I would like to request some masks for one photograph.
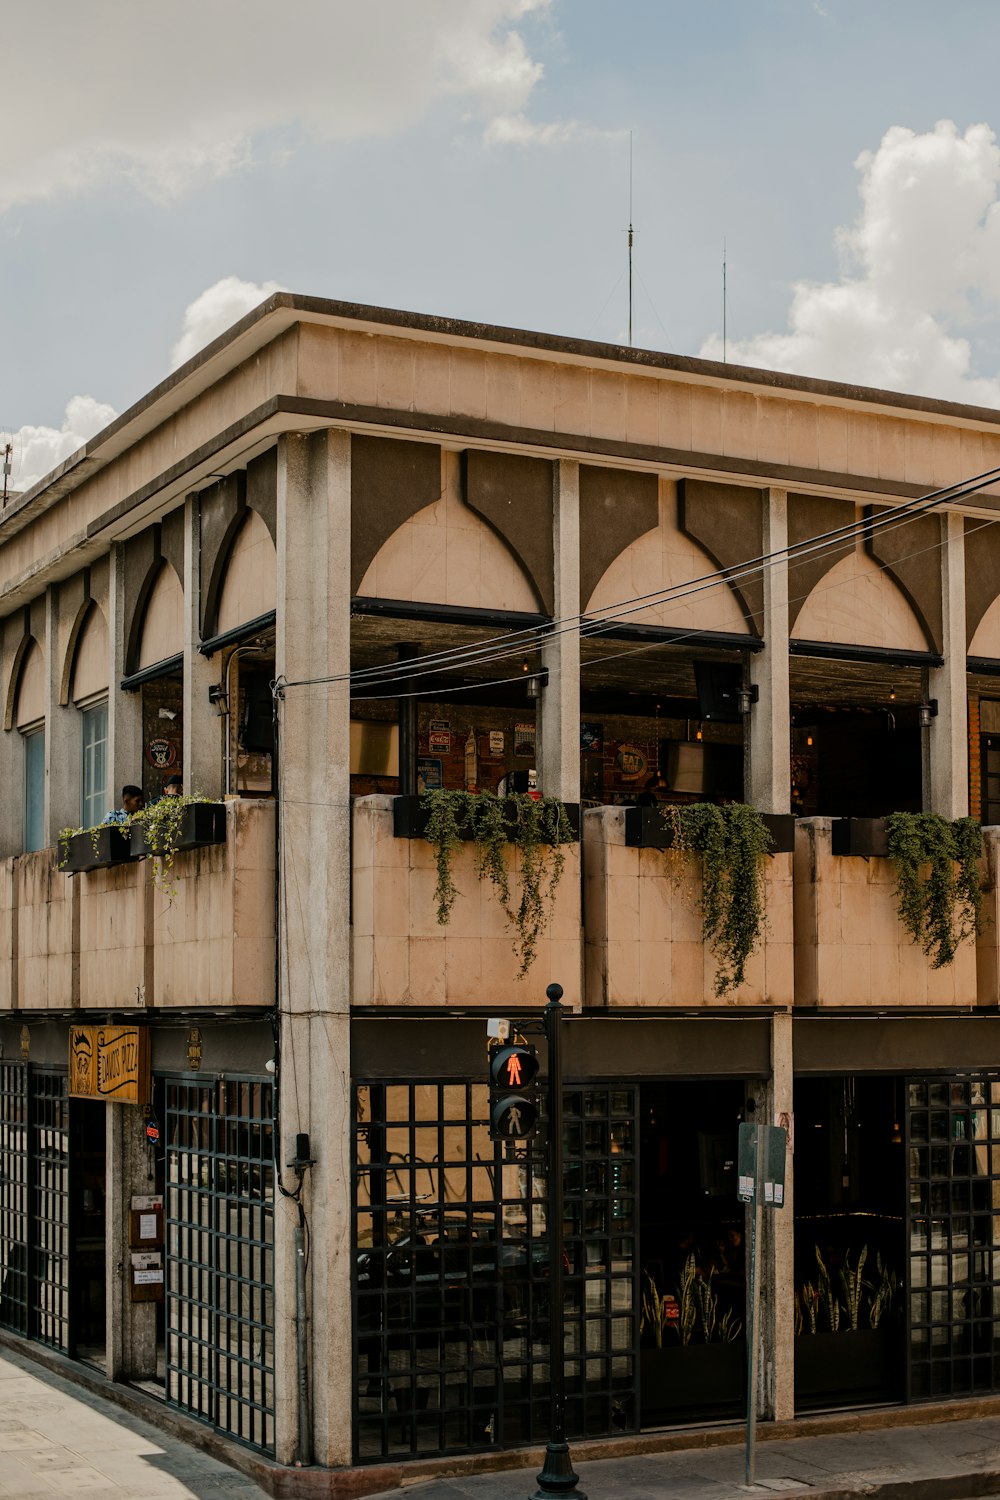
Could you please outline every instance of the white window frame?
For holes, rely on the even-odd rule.
[[[80,791],[81,826],[85,828],[99,825],[105,820],[110,809],[109,786],[108,699],[105,694],[78,704],[81,720],[81,768]],[[97,744],[103,744],[103,786],[99,788],[90,782],[93,772],[93,752]],[[92,716],[99,710],[103,710],[103,741],[88,741],[88,729],[95,721]]]
[[[41,720],[20,730],[23,756],[22,839],[22,848],[25,853],[38,851],[48,845],[45,821],[45,722]],[[29,770],[30,757],[33,750],[41,755],[41,768],[40,785],[34,789],[40,792],[40,807],[36,806],[32,798],[33,785]]]

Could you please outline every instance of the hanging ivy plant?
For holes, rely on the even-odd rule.
[[[206,803],[212,800],[200,794],[185,794],[180,796],[164,796],[132,815],[129,821],[130,825],[141,827],[144,838],[154,859],[152,878],[154,885],[162,891],[171,906],[178,890],[171,874],[180,836],[184,812],[190,806],[199,803]]]
[[[980,928],[982,896],[979,863],[983,850],[982,828],[976,819],[962,818],[952,822],[936,814],[895,813],[886,822],[888,853],[895,870],[899,921],[915,943],[919,944],[935,969],[953,962],[960,943],[974,937]]]
[[[548,920],[551,901],[563,871],[566,845],[575,839],[563,803],[550,797],[535,799],[523,793],[500,798],[490,793],[436,790],[425,793],[420,804],[428,816],[423,837],[435,850],[436,874],[435,899],[438,924],[447,925],[458,891],[452,876],[452,859],[465,834],[475,843],[479,879],[489,879],[514,935],[514,950],[519,959],[518,977],[523,977],[536,959],[538,940]],[[513,895],[506,851],[513,844],[520,856],[519,896]]]
[[[663,808],[663,817],[672,833],[671,855],[698,853],[702,861],[702,891],[700,905],[704,941],[711,947],[716,963],[714,994],[720,998],[744,983],[746,965],[758,945],[765,914],[764,891],[764,866],[773,841],[758,810],[746,804],[717,805],[698,803]]]

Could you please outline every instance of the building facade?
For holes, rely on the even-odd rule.
[[[89,1362],[277,1459],[352,1467],[540,1442],[548,1433],[547,1187],[542,1147],[492,1143],[487,1128],[486,1019],[502,1015],[529,1034],[552,981],[566,998],[566,1348],[570,1436],[598,1437],[739,1414],[745,1391],[746,1231],[733,1168],[738,1123],[782,1119],[792,1127],[784,1205],[765,1221],[762,1417],[875,1401],[916,1402],[1000,1391],[1000,1037],[996,859],[1000,804],[1000,413],[697,361],[278,294],[191,361],[0,516],[0,1329]],[[532,773],[571,821],[534,957],[527,969],[471,843],[451,852],[455,905],[441,925],[421,791],[525,787]],[[664,854],[664,805],[747,802],[771,818],[763,935],[740,987],[721,995],[699,915],[700,863]],[[938,969],[901,928],[882,819],[921,809],[985,825],[982,929]],[[155,800],[172,774],[213,806],[193,807],[172,862],[117,829],[71,842],[62,830],[99,827],[129,782]],[[305,1226],[307,1319],[296,1339],[296,1233]],[[523,850],[500,854],[517,890]]]

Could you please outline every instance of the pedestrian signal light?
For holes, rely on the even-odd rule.
[[[523,1045],[511,1045],[498,1048],[493,1053],[490,1064],[490,1135],[493,1140],[510,1140],[528,1137],[533,1134],[537,1122],[538,1110],[534,1086],[539,1064],[533,1048]]]

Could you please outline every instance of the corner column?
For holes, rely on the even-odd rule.
[[[765,813],[788,813],[790,809],[790,748],[789,641],[787,534],[787,491],[772,487],[766,492],[763,513],[762,553],[786,552],[771,565],[763,569],[764,649],[751,659],[751,680],[757,684],[759,695],[746,720],[748,743],[745,759],[745,799]]]
[[[562,619],[580,614],[579,517],[579,463],[562,459],[555,464],[553,507],[554,605],[556,633],[546,639],[541,652],[542,665],[549,671],[548,683],[538,701],[538,782],[541,793],[569,802],[580,802],[580,627],[563,628],[557,623]]]
[[[966,816],[969,810],[967,668],[965,594],[964,518],[950,511],[939,518],[942,530],[941,562],[943,666],[928,670],[928,695],[937,701],[938,714],[922,732],[924,739],[924,809],[950,819]]]
[[[184,612],[182,726],[184,790],[216,798],[221,797],[223,788],[223,727],[226,723],[209,700],[209,689],[218,678],[219,664],[201,653],[201,553],[200,502],[197,494],[188,494],[184,509],[184,565],[183,570]]]
[[[286,688],[279,707],[279,910],[280,1110],[278,1151],[286,1188],[296,1184],[284,1165],[293,1156],[296,1134],[308,1132],[315,1165],[308,1169],[303,1200],[309,1224],[308,1311],[309,1388],[314,1462],[341,1466],[352,1462],[352,1299],[350,1134],[352,1127],[350,1047],[350,877],[349,684],[345,681]],[[290,681],[338,676],[350,667],[350,565],[351,441],[349,433],[329,429],[311,436],[283,436],[278,446],[277,555],[277,673]],[[295,1454],[298,1414],[296,1387],[294,1202],[279,1197],[275,1224],[276,1384],[277,1458],[287,1463]]]

